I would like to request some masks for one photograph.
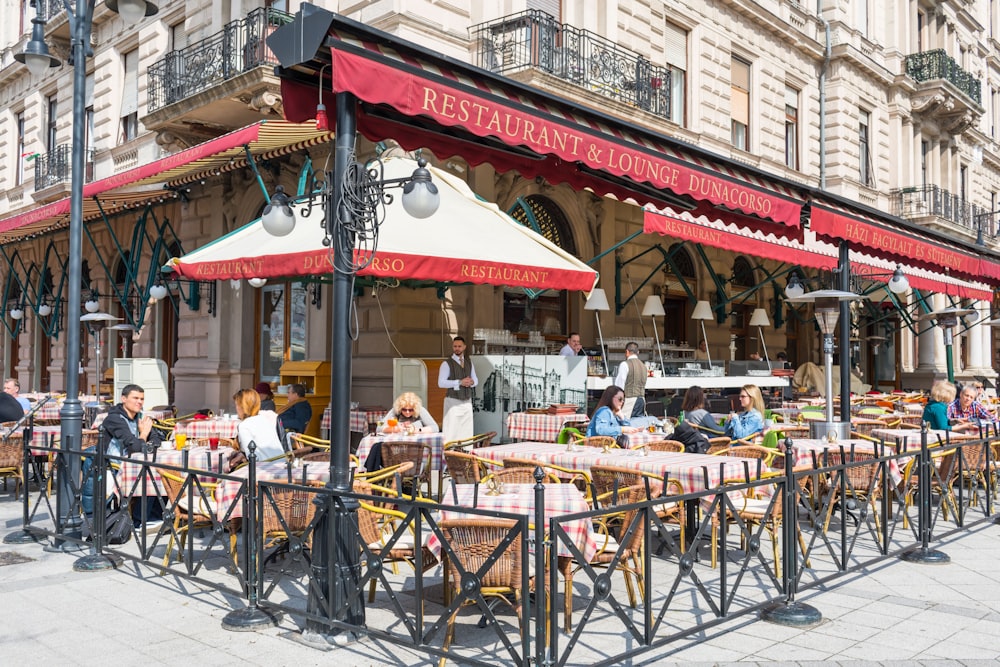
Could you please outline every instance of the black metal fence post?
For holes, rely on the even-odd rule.
[[[122,562],[121,558],[107,555],[103,553],[107,527],[108,498],[105,478],[107,465],[105,458],[104,447],[99,444],[94,448],[93,458],[94,463],[90,470],[94,480],[93,485],[93,515],[91,529],[91,552],[85,556],[78,558],[73,565],[73,570],[78,572],[101,571],[118,567]]]
[[[546,556],[545,525],[545,488],[543,481],[545,472],[537,465],[533,474],[535,480],[534,493],[534,522],[535,616],[535,640],[534,645],[536,665],[550,665],[548,657],[550,638],[546,630],[549,619],[546,602],[547,598]],[[556,545],[552,543],[551,572],[554,576],[556,561]]]
[[[921,446],[918,462],[918,531],[920,538],[920,546],[902,554],[901,559],[911,562],[929,564],[944,564],[950,562],[950,558],[947,554],[929,547],[932,529],[931,522],[931,477],[934,473],[933,464],[928,447],[928,422],[923,422],[921,428]]]
[[[22,489],[23,493],[22,504],[22,528],[6,535],[2,541],[6,544],[18,544],[37,543],[42,540],[30,530],[30,506],[28,483],[28,476],[30,468],[31,450],[30,446],[31,434],[30,429],[24,429],[22,433]],[[45,483],[36,465],[36,472],[40,489],[44,487]]]
[[[783,601],[764,609],[761,614],[762,620],[781,625],[801,627],[814,625],[822,621],[822,615],[818,610],[810,605],[795,600],[798,584],[798,500],[798,486],[794,474],[794,458],[791,438],[785,438],[785,465],[783,485],[782,504],[782,520],[783,524],[781,557],[783,574],[782,579],[783,592],[786,596]]]

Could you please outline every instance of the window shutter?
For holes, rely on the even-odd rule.
[[[671,23],[667,22],[665,25],[665,60],[668,65],[686,71],[687,69],[687,32],[683,29]]]
[[[138,104],[138,53],[137,49],[124,54],[125,77],[123,88],[123,96],[121,112],[121,118],[137,112]]]
[[[557,22],[561,20],[561,4],[560,0],[528,0],[526,8],[540,10],[547,13],[556,19]]]
[[[94,74],[90,74],[86,76],[85,83],[85,106],[89,107],[94,105]]]

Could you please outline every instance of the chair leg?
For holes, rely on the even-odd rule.
[[[456,617],[458,612],[461,607],[460,607],[454,611],[449,618],[443,645],[442,649],[446,653],[454,637],[454,626]],[[445,667],[447,660],[447,656],[442,656],[439,661],[439,667]]]

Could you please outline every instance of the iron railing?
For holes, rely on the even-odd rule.
[[[65,7],[62,0],[36,0],[40,9],[40,14],[46,21],[50,20],[66,8]]]
[[[936,185],[906,187],[890,191],[890,208],[893,215],[906,218],[933,216],[946,219],[969,230],[976,231],[982,220],[990,218],[987,223],[992,226],[993,222],[989,215],[989,209],[970,203],[962,197]]]
[[[623,102],[664,117],[670,117],[670,69],[653,64],[647,59],[587,30],[557,22],[555,18],[541,10],[529,10],[474,26],[469,30],[477,44],[475,65],[502,74],[509,74],[529,68],[536,68],[603,96]]]
[[[250,12],[245,18],[231,22],[218,33],[197,43],[169,53],[148,69],[149,81],[148,112],[152,113],[166,106],[194,95],[257,67],[277,64],[277,59],[266,46],[265,39],[274,29],[291,21],[291,14],[271,8],[259,8]]]
[[[39,156],[34,159],[34,189],[37,191],[69,180],[71,176],[71,170],[72,148],[70,144],[63,144],[56,147],[53,151]],[[89,182],[93,180],[94,149],[86,149],[84,182]]]
[[[918,82],[924,82],[937,79],[947,80],[978,105],[981,105],[981,87],[980,80],[960,67],[942,48],[908,55],[905,59],[905,73]]]
[[[992,519],[996,486],[995,432],[964,443],[932,441],[927,431],[914,431],[910,442],[874,443],[861,447],[832,445],[819,452],[787,442],[783,462],[762,479],[760,461],[745,464],[738,480],[688,493],[661,495],[663,480],[647,479],[645,491],[606,505],[598,502],[587,512],[544,517],[547,487],[536,469],[532,513],[513,513],[458,505],[453,486],[446,487],[441,504],[395,495],[334,492],[321,484],[308,468],[325,462],[290,464],[279,482],[258,479],[254,454],[242,474],[200,469],[157,463],[155,450],[128,459],[104,455],[99,446],[76,452],[23,440],[23,479],[36,475],[38,491],[23,493],[23,533],[73,542],[68,518],[81,519],[83,487],[92,480],[95,507],[105,506],[104,472],[112,477],[109,493],[141,507],[156,503],[165,511],[163,531],[137,529],[127,545],[103,544],[103,512],[82,516],[95,552],[150,565],[245,601],[248,607],[288,612],[294,617],[470,665],[621,664],[734,618],[788,604],[799,593],[906,553],[929,554],[931,543]],[[321,563],[311,546],[325,535],[313,534],[324,514],[342,512],[354,501],[383,514],[379,536],[365,540],[360,518],[355,536],[362,561],[342,604],[360,604],[374,581],[379,596],[365,605],[365,624],[354,627],[334,605],[331,576],[338,566],[330,549]],[[492,551],[478,554],[472,572],[461,551],[445,543],[439,510],[478,520],[505,519],[507,532]],[[487,603],[482,594],[485,574],[499,558],[511,556],[523,566],[512,586],[535,595],[521,595],[517,617]],[[390,566],[389,553],[406,544],[428,544],[435,539],[458,572],[446,585],[453,596],[441,603],[435,592],[443,582],[429,550],[418,550],[399,572]],[[47,455],[72,497],[52,500],[39,454]],[[463,601],[475,606],[475,614],[460,614],[460,640],[444,649],[445,625]],[[572,524],[596,525],[597,553],[586,553]],[[565,601],[557,595],[572,572],[572,627],[565,629]],[[158,476],[169,470],[186,481],[171,499]],[[686,536],[680,540],[677,525],[662,517],[682,507]],[[165,551],[187,536],[179,562],[164,562]],[[71,456],[83,460],[81,479],[67,479]],[[238,559],[232,560],[226,529],[239,532]],[[619,564],[642,576],[628,587]],[[189,512],[177,508],[201,508],[200,527]],[[132,466],[127,486],[121,483],[125,465]],[[703,467],[704,486],[708,487],[710,467]],[[242,529],[229,520],[242,515]],[[388,483],[402,489],[400,477]],[[477,630],[473,618],[484,615]]]

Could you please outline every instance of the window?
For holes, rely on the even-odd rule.
[[[17,145],[14,156],[16,164],[15,169],[15,185],[21,185],[24,181],[24,166],[26,158],[25,143],[25,120],[24,111],[15,113],[15,128]]]
[[[867,37],[869,36],[869,13],[868,0],[855,0],[856,20],[858,30],[862,36]]]
[[[46,149],[50,152],[55,151],[57,144],[57,132],[58,110],[57,97],[53,95],[46,98]]]
[[[926,23],[926,17],[923,11],[917,11],[917,52],[922,52],[924,49],[924,30]]]
[[[749,102],[750,80],[750,64],[734,56],[731,61],[731,142],[733,147],[745,151],[749,151]]]
[[[793,169],[799,169],[797,148],[798,140],[798,105],[799,91],[789,86],[786,86],[785,93],[785,165]]]
[[[120,144],[136,139],[138,132],[138,49],[123,54],[124,74],[123,97],[121,108],[121,121]]]
[[[685,98],[687,59],[687,31],[671,23],[665,23],[665,64],[670,73],[669,108],[668,119],[680,125],[684,125],[685,119]]]
[[[928,182],[927,178],[928,170],[928,156],[930,152],[930,143],[926,140],[922,140],[921,143],[920,166],[921,174],[921,186],[927,187]]]
[[[874,176],[871,161],[870,138],[870,112],[862,110],[859,115],[859,179],[861,183],[867,186],[874,186]]]
[[[960,199],[963,204],[968,201],[968,166],[963,164],[960,167],[960,172],[959,174],[960,178],[959,191]]]
[[[307,292],[301,283],[269,284],[260,289],[260,333],[259,376],[262,380],[275,382],[279,380],[279,370],[284,361],[300,361],[305,359]]]
[[[94,75],[91,74],[86,77],[85,88],[85,112],[84,135],[85,157],[85,182],[91,182],[94,178],[94,147],[93,142],[95,117],[94,112],[93,94],[94,88]]]

